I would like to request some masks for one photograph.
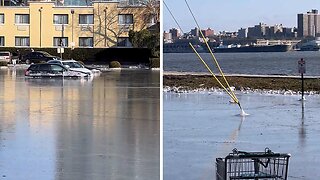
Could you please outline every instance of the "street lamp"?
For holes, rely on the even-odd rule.
[[[105,34],[104,41],[104,45],[106,48],[107,44],[107,27],[106,23],[107,19],[107,9],[109,8],[105,7],[104,12],[104,23],[105,29],[104,36]]]
[[[40,49],[42,46],[42,13],[43,7],[41,7],[37,10],[39,10],[40,16],[40,34],[39,32],[40,36]]]

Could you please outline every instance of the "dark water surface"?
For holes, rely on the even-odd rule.
[[[233,74],[251,74],[272,75],[274,74],[279,75],[298,75],[298,61],[300,58],[304,58],[306,62],[306,75],[320,76],[320,51],[316,51],[310,52],[304,51],[290,51],[290,52],[246,53],[216,53],[215,56],[219,63],[224,73]],[[190,72],[208,72],[207,70],[194,53],[166,53],[163,55],[164,63],[164,70],[167,71]],[[211,65],[210,67],[214,67],[212,61],[211,55],[207,53],[202,53],[201,55],[203,59]],[[218,71],[217,69],[213,68],[214,72],[217,73]]]
[[[159,135],[160,124],[159,71],[141,70],[126,70],[103,73],[91,80],[70,79],[66,80],[56,79],[24,79],[24,70],[0,69],[0,179],[12,179],[16,180],[35,179],[70,179],[84,180],[93,179],[97,180],[114,179],[159,179],[159,164],[160,158]]]

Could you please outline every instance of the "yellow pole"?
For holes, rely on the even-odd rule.
[[[236,103],[240,105],[239,100],[228,91],[228,90],[220,81],[215,75],[204,60],[202,58],[190,42],[189,44],[195,53],[202,62],[204,65],[214,78],[219,84],[227,93]]]
[[[224,74],[221,69],[218,62],[217,61],[210,47],[205,38],[197,21],[195,18],[195,17],[187,1],[188,0],[185,0],[186,3],[190,12],[193,17],[194,21],[195,21],[198,28],[202,37],[202,38],[206,45],[216,65],[216,66],[218,69],[224,80],[227,85],[233,96],[233,97],[237,97],[236,96],[232,90],[225,76],[224,75]]]

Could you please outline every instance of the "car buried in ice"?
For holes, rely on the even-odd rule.
[[[50,77],[78,77],[76,78],[88,77],[88,74],[80,72],[74,71],[68,69],[62,65],[58,64],[54,64],[43,63],[39,64],[33,64],[26,70],[25,75],[27,77]]]
[[[60,64],[67,68],[68,69],[74,71],[85,73],[89,75],[89,76],[93,76],[100,73],[100,70],[94,69],[89,69],[86,67],[81,63],[75,60],[51,60],[47,62],[51,64]]]

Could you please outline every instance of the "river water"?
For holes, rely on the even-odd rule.
[[[25,79],[23,69],[0,69],[0,178],[20,180],[29,179],[64,179],[75,179],[82,180],[93,179],[97,180],[114,179],[134,179],[141,180],[159,179],[160,159],[160,149],[159,145],[160,131],[160,120],[159,71],[143,70],[126,70],[105,72],[91,80],[79,79]]]
[[[290,51],[288,52],[257,53],[216,53],[215,56],[219,63],[224,73],[233,74],[243,74],[280,75],[298,75],[298,60],[303,57],[306,62],[306,75],[320,76],[320,51]],[[208,72],[207,70],[194,53],[166,53],[163,55],[164,61],[164,71],[191,72]],[[210,67],[214,67],[212,61],[211,55],[207,53],[202,53],[201,56],[209,63]],[[218,71],[214,68],[212,68],[216,74]]]
[[[318,154],[320,150],[319,140],[320,127],[318,113],[319,115],[320,95],[314,95],[307,96],[305,103],[299,102],[300,96],[294,95],[274,95],[262,93],[236,93],[245,110],[250,115],[243,118],[239,116],[240,111],[237,105],[228,104],[230,99],[225,93],[219,92],[203,92],[201,93],[187,93],[183,94],[173,93],[164,93],[164,119],[163,123],[164,133],[164,179],[187,180],[202,180],[215,179],[215,158],[224,157],[231,153],[233,148],[245,151],[263,151],[267,147],[275,152],[290,153],[291,157],[289,161],[289,172],[288,179],[314,180],[320,178],[320,172],[318,166],[320,159]]]

